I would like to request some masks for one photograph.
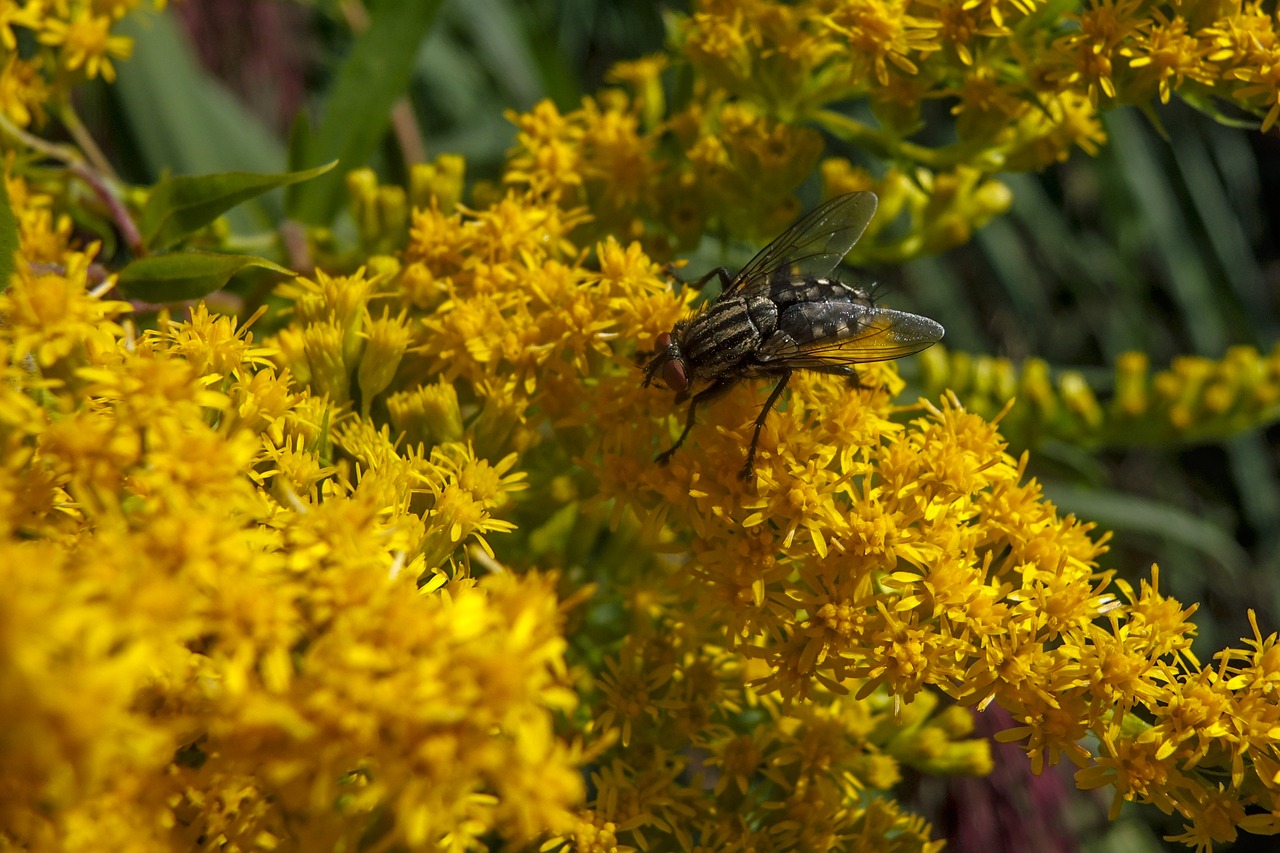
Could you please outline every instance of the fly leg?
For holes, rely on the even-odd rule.
[[[700,290],[714,277],[718,277],[722,286],[722,290],[727,289],[732,280],[728,269],[724,267],[720,267],[712,270],[697,280],[688,284],[695,289]]]
[[[725,377],[717,380],[707,388],[693,396],[690,401],[684,428],[676,442],[667,450],[657,456],[656,461],[663,465],[667,464],[674,453],[684,442],[695,423],[696,408],[700,404],[704,403],[728,390],[736,380]]]
[[[838,376],[846,378],[848,386],[855,389],[865,389],[871,387],[862,382],[859,372],[852,365],[833,364],[831,365],[811,365],[804,368],[812,372]]]
[[[805,368],[813,372],[844,377],[849,387],[858,390],[865,390],[878,388],[884,386],[870,385],[862,381],[860,373],[854,367],[847,365],[822,365],[820,366],[809,366]]]
[[[754,460],[760,433],[768,414],[772,409],[790,379],[791,371],[787,371],[781,375],[781,379],[771,393],[755,422],[753,436],[744,465],[740,472],[740,477],[744,480],[749,482],[754,479]]]
[[[700,290],[713,278],[718,277],[722,287],[722,291],[728,287],[732,280],[732,276],[727,268],[721,267],[712,270],[695,281],[685,282],[676,275],[676,269],[673,264],[669,263],[663,266],[663,274],[673,279],[678,283],[686,285],[696,290]]]

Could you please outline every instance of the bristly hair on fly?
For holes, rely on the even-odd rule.
[[[857,364],[895,359],[921,351],[942,339],[945,329],[930,318],[877,306],[869,291],[842,282],[831,274],[862,234],[877,209],[878,198],[871,192],[854,192],[834,198],[804,216],[764,248],[733,277],[725,267],[712,270],[692,285],[699,288],[717,276],[723,288],[717,297],[657,337],[654,354],[645,368],[645,388],[658,378],[676,393],[676,403],[689,402],[684,428],[676,442],[656,458],[664,465],[684,442],[695,424],[696,409],[744,380],[764,376],[778,380],[756,420],[741,477],[753,480],[755,455],[762,426],[795,370],[806,370],[858,380]]]

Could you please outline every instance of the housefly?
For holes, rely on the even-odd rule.
[[[656,458],[664,465],[683,443],[694,425],[697,407],[728,391],[742,380],[763,376],[778,380],[755,421],[754,432],[740,476],[748,481],[754,477],[754,459],[762,425],[796,369],[844,376],[857,385],[856,364],[895,359],[921,351],[943,338],[944,327],[929,318],[875,306],[869,292],[831,277],[832,272],[862,234],[877,209],[878,199],[872,192],[856,192],[834,198],[804,216],[764,248],[734,277],[724,268],[715,269],[694,284],[695,288],[718,276],[723,289],[715,299],[656,339],[656,351],[646,367],[644,387],[659,377],[676,395],[677,404],[690,400],[683,431],[673,445]]]

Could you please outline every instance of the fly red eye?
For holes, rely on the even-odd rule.
[[[671,343],[671,337],[669,332],[661,332],[657,338],[655,344],[658,351],[665,350]]]
[[[670,359],[663,367],[663,379],[668,388],[677,392],[683,392],[688,388],[689,384],[683,361],[676,359]]]

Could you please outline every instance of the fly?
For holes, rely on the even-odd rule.
[[[723,290],[714,300],[657,337],[656,352],[646,367],[645,388],[658,377],[677,394],[676,403],[690,402],[683,431],[673,445],[656,458],[665,465],[687,437],[694,424],[697,407],[721,395],[746,378],[771,377],[778,380],[756,420],[741,477],[746,480],[754,478],[754,459],[763,423],[796,369],[844,376],[857,384],[856,364],[895,359],[921,351],[943,338],[944,327],[929,318],[875,306],[868,292],[830,277],[832,272],[860,237],[876,211],[878,200],[872,192],[856,192],[834,198],[804,216],[762,250],[732,278],[724,267],[713,270],[693,285],[699,287],[718,276]]]

